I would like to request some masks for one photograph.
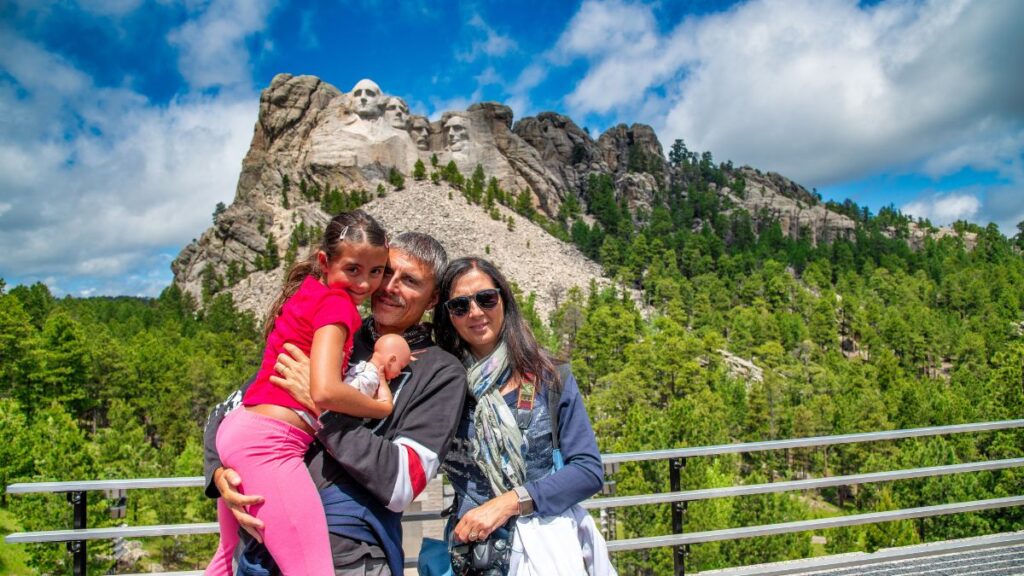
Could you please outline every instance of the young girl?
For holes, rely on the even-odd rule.
[[[388,386],[380,386],[373,398],[341,382],[360,321],[356,306],[379,288],[388,256],[386,234],[380,225],[365,212],[358,210],[334,216],[326,229],[319,249],[289,271],[282,293],[270,310],[266,330],[267,342],[260,371],[243,398],[243,407],[230,413],[219,428],[216,443],[224,466],[240,472],[246,492],[264,495],[264,503],[251,507],[250,513],[264,521],[263,540],[283,575],[334,576],[334,569],[323,505],[303,461],[316,429],[316,416],[268,380],[285,342],[292,342],[310,356],[310,394],[318,410],[330,410],[358,417],[383,418],[392,412],[392,399]],[[225,504],[218,502],[221,543],[205,574],[229,576],[232,572],[232,554],[238,541],[238,524]]]

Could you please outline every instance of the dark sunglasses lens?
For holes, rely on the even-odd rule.
[[[500,298],[498,289],[490,289],[479,292],[475,295],[475,299],[478,305],[483,309],[493,309],[498,303]]]
[[[458,317],[461,317],[469,312],[470,304],[470,297],[462,296],[447,301],[445,305],[451,315]]]

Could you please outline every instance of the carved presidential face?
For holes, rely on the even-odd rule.
[[[408,129],[413,140],[419,150],[428,150],[430,143],[430,130],[429,121],[425,118],[421,116],[413,116],[409,118]]]
[[[469,136],[465,119],[458,116],[453,116],[444,125],[446,135],[446,139],[448,150],[457,151],[464,149],[469,139]]]
[[[363,79],[356,84],[351,93],[352,105],[358,115],[364,119],[375,119],[381,115],[383,104],[381,91],[378,85],[371,80]]]
[[[392,127],[404,130],[408,121],[409,115],[409,110],[407,104],[400,98],[396,97],[392,97],[387,100],[385,111],[385,116]]]

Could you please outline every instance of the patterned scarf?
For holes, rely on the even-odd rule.
[[[524,483],[526,470],[522,454],[523,438],[515,417],[499,391],[512,374],[508,363],[506,346],[503,341],[491,354],[478,361],[470,354],[464,362],[468,370],[467,378],[469,391],[477,401],[473,416],[475,434],[471,446],[473,460],[477,463],[488,480],[496,496]]]

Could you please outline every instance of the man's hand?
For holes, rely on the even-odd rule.
[[[311,398],[309,385],[310,381],[309,375],[310,359],[302,350],[287,342],[284,346],[286,352],[279,354],[275,366],[276,375],[271,375],[270,380],[273,384],[283,389],[291,395],[294,399],[305,407],[307,411],[315,416],[320,416],[320,411]]]
[[[248,513],[246,507],[264,502],[263,497],[258,495],[246,495],[238,491],[237,487],[241,485],[241,477],[233,469],[221,467],[214,471],[213,477],[214,483],[218,489],[224,502],[232,512],[238,522],[253,538],[262,544],[263,540],[261,533],[265,523]]]

